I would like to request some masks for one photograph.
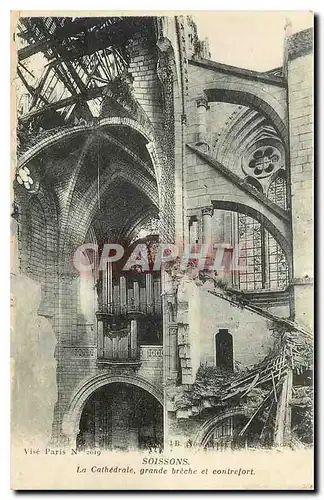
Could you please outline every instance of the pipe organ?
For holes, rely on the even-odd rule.
[[[96,314],[97,318],[98,346],[98,358],[118,362],[129,362],[139,360],[139,345],[162,345],[162,311],[161,288],[161,277],[159,272],[137,273],[113,273],[113,267],[110,262],[100,273],[98,285],[98,299],[99,309]]]

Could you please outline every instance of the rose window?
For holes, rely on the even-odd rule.
[[[281,155],[279,151],[275,148],[270,146],[264,146],[256,150],[250,158],[247,164],[246,173],[250,175],[254,176],[258,178],[263,178],[269,176],[276,170],[281,167]]]

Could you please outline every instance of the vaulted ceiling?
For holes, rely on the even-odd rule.
[[[158,217],[158,190],[153,166],[146,145],[147,141],[139,133],[129,129],[126,131],[122,126],[108,127],[81,131],[78,135],[64,138],[43,150],[27,164],[32,178],[37,175],[40,182],[55,198],[61,228],[68,236],[71,242],[78,240],[79,228],[85,233],[93,226],[98,241],[122,239],[131,239],[140,225],[146,223],[149,219]]]

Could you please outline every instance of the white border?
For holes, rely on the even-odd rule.
[[[9,243],[10,231],[8,221],[9,210],[10,168],[7,161],[10,157],[9,123],[10,111],[9,87],[10,55],[9,47],[10,33],[9,10],[41,10],[45,8],[49,10],[77,10],[82,9],[107,10],[107,6],[113,9],[134,10],[134,4],[138,10],[152,10],[152,2],[142,1],[120,0],[116,3],[94,0],[89,4],[89,2],[58,0],[46,3],[39,0],[21,0],[18,5],[11,1],[5,5],[1,4],[1,52],[2,66],[1,91],[1,131],[2,177],[0,198],[1,230],[2,245],[1,250],[2,273],[0,293],[2,335],[4,340],[1,346],[1,352],[2,358],[0,363],[2,387],[1,414],[1,425],[2,437],[0,447],[1,458],[0,477],[1,499],[11,498],[13,494],[9,489],[9,446],[10,442],[9,433],[9,395],[10,391],[9,380],[9,258]],[[273,0],[267,4],[248,0],[244,2],[237,0],[229,0],[219,3],[203,0],[199,2],[191,0],[165,0],[154,2],[154,10],[226,10],[245,10],[313,10],[319,17],[323,12],[323,0],[306,1],[302,0],[287,1]],[[324,193],[323,176],[318,175],[321,168],[319,154],[322,134],[318,133],[317,142],[317,177],[319,201],[317,208],[317,221],[321,236],[318,240],[318,260],[320,260],[320,252],[324,229],[324,216],[320,199],[320,194]],[[323,415],[323,404],[321,400],[322,373],[317,378],[317,391],[321,390],[316,400]],[[324,52],[320,35],[318,32],[318,64]],[[323,64],[318,69],[318,93],[320,88],[319,81],[323,82],[322,76]],[[317,122],[321,120],[323,110],[321,106],[317,116]],[[319,295],[322,279],[317,281],[317,295]],[[318,323],[317,329],[317,343],[321,333]],[[320,279],[323,278],[323,265],[320,270]],[[321,449],[323,445],[322,438],[317,445]],[[320,344],[321,355],[324,343],[321,339]],[[317,367],[320,367],[318,352],[317,353]],[[37,498],[35,494],[30,494],[29,498]],[[320,32],[320,21],[316,28]],[[108,496],[116,496],[112,492]],[[170,497],[177,495],[170,493]],[[67,493],[60,496],[67,497]],[[218,496],[226,493],[217,493]],[[87,497],[94,496],[89,493]]]

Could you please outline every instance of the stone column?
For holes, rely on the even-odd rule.
[[[208,207],[206,207],[202,209],[202,242],[206,244],[211,244],[212,242],[212,217],[214,213],[214,210],[212,206]]]
[[[177,329],[176,314],[177,316],[176,307],[176,287],[174,282],[170,275],[163,270],[161,273],[162,288],[163,322],[163,338],[164,374],[164,381],[166,384],[171,382],[175,383],[177,376]]]
[[[197,138],[196,145],[202,148],[205,152],[209,152],[209,147],[207,139],[207,111],[209,110],[209,106],[207,97],[204,93],[196,99],[197,109]]]
[[[170,370],[169,375],[170,379],[175,380],[177,379],[178,357],[178,351],[177,329],[177,325],[178,324],[174,323],[169,325],[170,343]]]
[[[102,319],[101,321],[97,320],[97,344],[98,354],[98,358],[103,358],[104,354],[104,327]]]

